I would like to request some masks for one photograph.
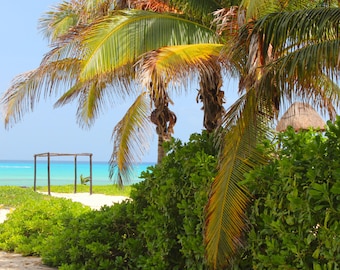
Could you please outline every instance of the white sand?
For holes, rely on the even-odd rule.
[[[90,207],[95,210],[99,210],[101,207],[105,205],[110,206],[114,204],[115,203],[119,203],[127,199],[128,199],[128,197],[120,196],[112,196],[100,194],[94,194],[90,195],[89,193],[55,193],[51,192],[51,196],[65,198],[70,199],[75,202],[79,202]],[[41,192],[41,193],[46,195],[49,193],[45,192]]]
[[[8,209],[6,209],[0,208],[0,223],[4,222],[6,218],[7,214],[11,211]]]

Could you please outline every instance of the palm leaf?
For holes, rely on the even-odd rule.
[[[145,54],[141,60],[136,63],[137,67],[139,64],[139,78],[147,86],[151,79],[153,81],[162,81],[167,82],[171,81],[177,83],[186,82],[186,80],[194,71],[207,70],[211,62],[215,63],[217,59],[221,56],[224,45],[220,44],[194,44],[192,45],[184,45],[165,47],[159,49]]]
[[[79,67],[79,61],[75,59],[67,59],[57,62],[53,62],[46,65],[42,65],[37,69],[19,75],[13,79],[11,86],[0,99],[0,103],[4,104],[5,114],[5,126],[20,121],[24,113],[33,110],[36,102],[38,102],[43,91],[44,99],[53,94],[59,94],[57,93],[75,79],[72,75],[76,74]]]
[[[38,27],[43,34],[52,42],[56,41],[59,37],[64,35],[68,33],[69,29],[76,26],[79,20],[79,14],[77,14],[77,10],[82,10],[80,9],[75,9],[73,4],[69,2],[62,2],[56,6],[50,11],[46,12],[39,21],[39,25]]]
[[[253,34],[260,33],[263,37],[263,51],[267,51],[270,43],[276,51],[283,51],[288,47],[296,46],[296,48],[312,43],[318,43],[325,41],[333,40],[338,38],[338,32],[340,17],[340,8],[315,8],[313,9],[307,9],[291,12],[282,12],[269,14],[258,20],[254,26]]]
[[[117,13],[94,24],[85,32],[82,39],[86,55],[81,75],[81,80],[87,80],[100,73],[112,72],[116,69],[128,64],[133,64],[143,53],[163,47],[184,44],[207,43],[216,43],[216,34],[210,29],[197,24],[177,17],[150,12],[134,10]]]
[[[331,76],[339,77],[339,52],[340,40],[324,40],[324,41],[306,45],[292,52],[280,54],[277,60],[267,65],[267,69],[276,70],[275,76],[287,79],[298,78],[301,80],[308,81],[311,76],[322,76],[322,74],[326,73]],[[308,72],[305,72],[307,68]]]
[[[123,180],[129,182],[132,175],[132,164],[140,159],[140,158],[148,148],[148,136],[151,136],[151,123],[149,120],[149,116],[151,112],[150,105],[150,101],[148,97],[147,92],[143,92],[136,100],[121,120],[115,127],[113,131],[112,138],[114,145],[112,155],[110,161],[110,178],[116,177],[119,185],[123,185]]]
[[[212,22],[212,13],[218,9],[222,8],[222,4],[217,3],[222,1],[208,0],[172,0],[171,2],[176,8],[180,10],[184,13],[186,17],[190,18],[193,21],[198,21],[208,26],[210,26],[211,20]]]
[[[244,244],[244,234],[248,227],[248,223],[245,212],[251,198],[247,191],[242,187],[237,184],[244,179],[244,175],[257,164],[265,163],[266,159],[260,153],[256,151],[256,144],[266,132],[266,107],[265,102],[262,108],[256,97],[254,89],[250,90],[231,106],[225,117],[226,133],[223,139],[223,146],[221,160],[218,174],[212,185],[209,201],[206,207],[205,241],[208,264],[214,269],[222,269],[232,263],[234,256]]]

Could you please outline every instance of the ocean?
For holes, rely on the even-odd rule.
[[[0,160],[0,186],[22,186],[33,187],[34,183],[34,160],[28,161],[12,161]],[[75,170],[74,161],[64,161],[51,159],[50,164],[50,179],[51,185],[61,185],[74,184]],[[109,166],[108,162],[92,162],[92,171],[93,185],[109,185],[115,183],[114,179],[110,180],[109,177]],[[47,160],[37,160],[36,171],[37,186],[48,186],[48,179]],[[123,183],[126,185],[130,185],[142,181],[139,177],[142,171],[146,171],[148,167],[153,165],[156,163],[138,163],[133,166],[133,177],[129,183]],[[86,177],[90,175],[90,170],[89,161],[81,161],[77,160],[77,183],[80,183],[80,175]]]

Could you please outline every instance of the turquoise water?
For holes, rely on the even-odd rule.
[[[10,185],[11,186],[34,186],[34,160],[30,161],[0,161],[0,186]],[[74,184],[75,170],[74,161],[64,161],[56,160],[58,161],[51,160],[50,165],[50,177],[51,185],[57,185]],[[109,166],[108,162],[93,162],[92,167],[93,185],[107,185],[115,183],[114,180],[109,180]],[[43,160],[37,160],[36,172],[37,176],[37,186],[47,186],[48,173],[47,166],[47,161]],[[137,183],[141,181],[139,177],[141,172],[147,170],[147,167],[154,165],[154,163],[138,163],[133,166],[133,176],[131,182],[125,183],[126,185]],[[77,161],[77,183],[80,183],[80,174],[85,177],[90,175],[89,161]]]

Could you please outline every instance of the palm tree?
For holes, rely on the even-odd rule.
[[[60,85],[70,87],[55,104],[59,106],[77,98],[79,106],[77,111],[79,124],[90,125],[97,116],[106,102],[112,103],[113,99],[136,93],[138,89],[133,83],[135,71],[134,62],[146,52],[164,45],[174,45],[184,43],[211,42],[216,38],[213,31],[181,17],[165,15],[139,10],[112,10],[112,1],[96,1],[73,1],[61,4],[56,11],[48,13],[42,21],[42,28],[54,46],[50,52],[46,55],[38,69],[17,77],[14,83],[2,99],[7,108],[6,123],[19,120],[23,112],[29,110],[39,98],[41,92],[45,91],[44,95],[52,95]],[[153,103],[161,106],[155,109],[152,119],[158,126],[162,123],[163,127],[157,127],[160,143],[170,135],[175,121],[175,116],[169,109],[168,105],[170,100],[167,95],[162,89],[160,82],[156,83],[152,82],[147,88],[149,95],[145,95],[143,91],[138,97],[139,102],[135,103],[127,114],[114,130],[115,142],[111,163],[118,166],[120,174],[128,176],[128,165],[145,150],[144,144],[140,144],[141,132],[147,133],[148,115],[137,108],[136,104],[145,104],[150,97]],[[159,36],[160,30],[164,24],[175,28],[175,32],[165,32],[163,36]],[[139,123],[137,127],[126,123],[132,119],[126,116],[144,117],[134,123]],[[137,6],[142,6],[156,1],[130,1]],[[189,38],[181,33],[184,29],[193,35]],[[165,8],[164,5],[152,5],[153,9]],[[167,10],[177,12],[173,7]],[[95,9],[100,2],[99,10]],[[124,0],[119,3],[124,6]],[[138,42],[144,40],[144,43]]]
[[[264,158],[255,151],[258,140],[267,133],[268,127],[277,117],[281,107],[299,97],[314,104],[328,111],[331,118],[335,113],[334,104],[338,106],[339,96],[339,89],[329,77],[322,72],[317,76],[310,77],[299,75],[291,71],[290,82],[287,82],[286,68],[280,73],[276,72],[282,68],[281,64],[286,61],[282,56],[287,55],[294,59],[291,48],[302,45],[295,44],[287,50],[283,50],[281,54],[274,53],[272,41],[273,29],[270,19],[266,25],[271,35],[263,43],[263,37],[268,37],[251,31],[255,22],[255,18],[275,10],[293,10],[297,8],[295,1],[286,2],[287,6],[280,6],[280,1],[268,1],[265,6],[244,1],[240,8],[234,7],[216,12],[220,17],[220,34],[234,36],[238,33],[231,47],[223,49],[214,44],[208,44],[205,49],[208,55],[195,53],[195,45],[184,47],[161,48],[158,55],[153,55],[152,62],[146,64],[152,67],[152,73],[164,78],[165,74],[169,74],[168,79],[184,76],[193,69],[202,67],[202,62],[212,58],[219,51],[223,53],[218,56],[225,61],[228,70],[237,74],[240,80],[240,99],[231,106],[224,116],[224,127],[228,131],[224,137],[219,172],[213,184],[209,201],[206,210],[206,218],[205,237],[208,263],[218,270],[232,261],[233,255],[243,243],[242,236],[246,228],[246,222],[245,209],[249,203],[250,195],[237,184],[244,178],[244,173],[250,169],[258,162],[265,162]],[[300,0],[301,8],[316,5],[310,1],[304,3]],[[277,14],[277,26],[281,25],[280,14]],[[234,23],[240,21],[245,23],[243,27]],[[262,30],[262,24],[256,24],[258,31]],[[279,35],[277,39],[287,43],[288,38],[281,40]],[[322,70],[320,64],[315,66]],[[205,63],[209,70],[211,66]],[[301,81],[300,78],[309,78]]]
[[[222,122],[227,132],[221,140],[222,150],[219,174],[213,184],[210,199],[206,209],[207,217],[205,232],[208,262],[215,269],[223,267],[232,260],[233,255],[241,244],[246,222],[244,210],[249,202],[247,192],[238,185],[244,173],[262,158],[254,149],[257,141],[266,131],[266,127],[277,115],[280,105],[286,98],[291,99],[309,85],[310,95],[303,95],[304,98],[323,97],[319,104],[333,112],[332,101],[338,101],[338,88],[325,89],[321,86],[332,83],[326,75],[321,83],[314,80],[296,83],[300,88],[291,89],[285,88],[285,76],[271,76],[277,74],[277,68],[267,69],[270,62],[274,68],[279,56],[270,53],[270,46],[264,47],[263,38],[255,33],[248,39],[256,19],[266,14],[264,10],[270,11],[296,7],[296,1],[288,1],[291,5],[280,7],[281,1],[266,1],[265,10],[262,1],[244,1],[240,7],[231,7],[216,13],[222,20],[215,20],[219,24],[217,29],[219,36],[215,35],[215,29],[206,27],[213,20],[211,12],[240,1],[187,1],[186,12],[182,14],[181,9],[183,2],[174,0],[167,10],[173,14],[159,13],[142,10],[115,10],[107,9],[106,17],[76,16],[77,20],[56,20],[61,23],[66,22],[73,26],[66,31],[56,32],[53,49],[44,59],[40,67],[27,77],[20,78],[7,93],[3,99],[8,106],[6,122],[19,120],[22,113],[30,108],[31,102],[39,99],[40,92],[45,90],[47,95],[52,94],[59,84],[70,87],[57,102],[62,105],[78,97],[78,117],[83,124],[91,124],[106,101],[112,103],[119,96],[138,93],[136,100],[113,132],[116,137],[112,159],[123,174],[128,172],[127,164],[133,160],[133,152],[140,154],[146,149],[140,142],[141,134],[147,134],[148,116],[153,113],[149,105],[150,100],[161,107],[154,109],[153,121],[159,125],[158,132],[159,138],[171,130],[175,118],[168,110],[169,101],[168,90],[173,80],[179,80],[188,74],[197,74],[200,79],[199,99],[203,100],[203,107],[207,112],[204,121],[208,129],[212,130]],[[223,93],[220,89],[222,84],[221,67],[240,79],[240,98],[227,112],[223,112]],[[158,9],[167,1],[131,1],[129,3],[145,7],[157,2]],[[138,91],[136,73],[141,74],[145,87],[142,91]],[[102,3],[106,1],[84,1],[91,7],[96,7],[95,3]],[[239,27],[249,21],[248,27]],[[125,1],[118,1],[124,7]],[[166,127],[162,126],[164,122],[169,123]],[[121,150],[128,150],[127,154]]]

